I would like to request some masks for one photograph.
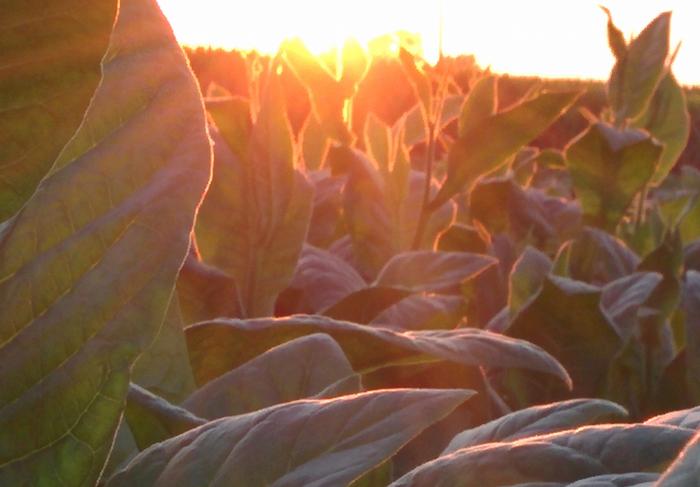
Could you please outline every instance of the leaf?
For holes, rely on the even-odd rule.
[[[73,156],[42,181],[38,190],[1,233],[0,244],[0,362],[0,485],[92,485],[98,481],[121,417],[133,363],[158,335],[171,297],[176,276],[187,252],[194,215],[210,176],[210,148],[198,86],[167,23],[154,1],[123,0],[103,68],[104,75],[77,134],[62,153]]]
[[[407,111],[405,115],[405,131],[404,142],[409,148],[421,143],[425,143],[428,136],[428,131],[423,119],[422,106],[420,102]],[[445,98],[442,109],[439,125],[436,126],[436,133],[443,132],[448,125],[459,117],[464,99],[463,95],[451,95],[447,94]]]
[[[524,102],[506,111],[493,115],[471,129],[458,139],[451,148],[448,157],[448,166],[447,177],[439,192],[429,204],[432,209],[438,208],[465,187],[470,187],[476,179],[493,171],[506,162],[508,158],[533,140],[575,102],[580,93],[563,92],[561,93],[544,93],[533,99]]]
[[[616,418],[623,418],[628,415],[624,408],[615,403],[601,399],[574,399],[566,401],[532,407],[514,412],[477,427],[461,432],[453,438],[441,455],[447,455],[461,449],[489,443],[504,442],[541,435],[607,421]]]
[[[379,286],[391,286],[408,289],[414,292],[438,292],[456,285],[480,273],[498,262],[491,256],[462,252],[420,251],[409,251],[394,255],[381,270],[375,282]]]
[[[379,173],[369,160],[360,151],[343,146],[333,146],[328,155],[335,173],[348,173],[348,179],[343,194],[343,205],[345,220],[360,273],[365,278],[372,279],[395,251],[391,238],[393,230],[391,217],[387,204],[384,183]]]
[[[294,276],[289,287],[296,292],[300,293],[300,304],[296,307],[297,312],[315,313],[331,307],[353,293],[366,288],[366,283],[353,267],[343,260],[328,251],[306,244],[303,248]]]
[[[647,108],[666,70],[666,60],[668,56],[671,12],[666,12],[661,14],[656,18],[628,45],[626,54],[617,60],[612,70],[608,84],[608,99],[618,124],[627,119],[634,119],[642,115]]]
[[[399,59],[417,98],[420,105],[423,116],[424,124],[426,124],[433,118],[433,96],[431,82],[428,74],[418,68],[414,56],[402,46],[399,51]]]
[[[127,399],[127,406],[125,412],[126,419],[133,434],[139,450],[143,450],[156,443],[163,441],[206,423],[204,419],[197,417],[185,409],[172,405],[162,398],[136,385],[130,384]]]
[[[509,485],[528,482],[570,482],[599,475],[654,470],[658,471],[679,452],[692,435],[693,431],[667,426],[633,425],[601,425],[542,435],[509,443],[493,443],[459,450],[449,455],[442,456],[418,467],[390,485],[392,487],[450,486],[455,487],[478,485]]]
[[[307,232],[310,219],[313,190],[306,178],[294,168],[296,158],[279,77],[271,73],[262,92],[260,113],[251,130],[247,158],[229,158],[217,164],[213,184],[201,212],[209,212],[208,218],[199,223],[196,230],[197,235],[208,234],[208,239],[197,238],[203,260],[230,275],[236,282],[243,315],[247,317],[269,316],[273,314],[275,301],[278,295],[291,281]],[[210,112],[228,146],[234,148],[240,135],[238,131],[226,132],[230,119],[238,116],[228,105],[210,106]]]
[[[328,137],[315,114],[311,112],[303,126],[300,134],[302,157],[306,171],[320,170],[324,165],[328,149],[329,143]]]
[[[439,295],[412,295],[389,307],[372,320],[371,324],[401,331],[435,329],[446,329],[455,328],[466,313],[466,308],[464,300],[461,296]]]
[[[280,49],[286,63],[306,89],[310,99],[312,108],[322,127],[328,137],[342,143],[350,144],[354,137],[349,131],[344,121],[343,112],[345,98],[353,94],[353,86],[345,86],[336,80],[299,39],[284,42]]]
[[[510,273],[509,284],[510,282],[509,290],[508,305],[511,316],[514,316],[538,294],[542,288],[543,283],[547,276],[551,272],[553,264],[551,260],[543,253],[534,248],[527,246],[514,265]]]
[[[663,143],[664,147],[659,163],[651,180],[651,185],[657,186],[666,178],[678,160],[686,146],[689,139],[691,124],[684,91],[672,73],[668,72],[662,80],[649,104],[647,111],[635,122],[635,126],[646,129],[654,138]]]
[[[651,487],[659,477],[659,473],[639,472],[631,472],[633,473],[611,474],[598,476],[580,480],[569,485],[568,487],[588,487],[592,486],[601,487]]]
[[[353,374],[353,370],[339,345],[326,334],[313,334],[289,341],[273,348],[240,366],[209,382],[193,394],[183,403],[184,407],[198,415],[210,419],[214,419],[248,413],[274,405],[311,397],[321,393],[331,386]]]
[[[202,384],[238,366],[272,347],[298,337],[316,333],[325,333],[331,336],[342,348],[356,372],[364,373],[390,365],[427,362],[445,360],[468,366],[519,367],[549,373],[568,383],[569,379],[565,370],[549,355],[530,343],[477,329],[440,330],[407,332],[400,333],[385,329],[334,320],[326,317],[298,315],[286,318],[251,320],[217,320],[190,326],[186,330],[191,361],[197,382]]]
[[[101,77],[101,60],[107,49],[119,2],[112,0],[86,3],[78,0],[43,2],[4,1],[0,8],[0,17],[3,23],[3,32],[0,38],[0,64],[3,68],[0,78],[0,195],[0,222],[7,220],[32,196],[42,178],[49,172],[61,150],[78,128]]]
[[[626,276],[634,272],[639,264],[640,259],[623,241],[604,231],[590,227],[584,227],[580,234],[572,243],[569,248],[569,275],[574,279],[596,285],[603,285]]]
[[[238,293],[236,285],[232,277],[217,268],[200,261],[191,251],[179,273],[177,284],[177,293],[184,323],[189,324],[219,317],[241,317],[241,312],[238,300]]]
[[[627,44],[623,34],[614,24],[610,10],[603,6],[599,7],[604,11],[608,18],[607,30],[608,36],[608,41],[611,51],[617,60],[623,59],[627,53]]]
[[[367,117],[364,129],[364,141],[368,156],[377,163],[377,168],[384,173],[388,173],[391,168],[391,154],[393,137],[390,127],[380,120],[374,113],[370,112]]]
[[[657,416],[653,417],[644,422],[647,424],[657,424],[675,426],[692,430],[697,430],[700,426],[700,406],[696,407],[677,411],[673,411]]]
[[[384,286],[370,286],[352,293],[326,309],[322,310],[320,314],[338,320],[342,320],[365,324],[370,322],[381,312],[411,295],[414,291],[403,288]]]
[[[659,273],[651,272],[640,272],[612,281],[603,288],[601,298],[601,306],[616,327],[621,337],[626,340],[636,333],[638,325],[638,315],[640,308],[647,301],[663,278]]]
[[[136,385],[146,389],[170,402],[179,403],[195,390],[195,386],[183,330],[184,326],[179,307],[178,296],[174,294],[169,305],[163,324],[158,335],[152,344],[140,357],[133,368],[131,381]]]
[[[487,253],[490,242],[490,236],[486,230],[477,226],[471,226],[459,223],[455,223],[441,233],[438,238],[436,249],[442,251],[450,251],[469,252],[482,254]]]
[[[689,395],[693,403],[697,403],[700,398],[700,352],[700,272],[692,270],[688,270],[686,274],[683,293],[683,309],[686,319],[685,323],[686,345],[686,380],[688,385]]]
[[[369,66],[369,60],[368,55],[360,44],[356,39],[350,38],[344,42],[342,53],[342,75],[339,83],[348,90],[354,92],[359,84],[365,76]]]
[[[585,223],[613,232],[635,197],[649,182],[655,172],[664,147],[645,132],[637,129],[618,129],[599,121],[581,135],[574,139],[566,149],[566,159],[571,175],[576,196],[581,202]]]
[[[700,477],[700,432],[686,446],[678,457],[668,469],[663,474],[655,486],[660,487],[680,487],[684,485],[693,485]]]
[[[530,341],[542,347],[562,362],[573,378],[575,394],[589,396],[599,394],[611,361],[622,345],[622,340],[611,321],[600,308],[601,292],[598,288],[565,278],[550,276],[544,280],[542,289],[535,299],[525,306],[515,318],[507,331],[509,335]]]
[[[462,106],[461,112],[459,116],[458,133],[461,138],[496,113],[498,104],[498,91],[497,78],[491,75],[487,75],[477,81],[471,89]]]
[[[292,402],[244,415],[221,419],[150,448],[139,455],[124,469],[110,479],[108,487],[143,485],[162,486],[237,485],[249,487],[272,485],[345,485],[382,463],[418,433],[450,412],[471,395],[470,391],[448,390],[393,390],[371,392],[326,401],[312,400]]]

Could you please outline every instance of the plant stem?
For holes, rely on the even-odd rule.
[[[638,231],[644,219],[644,208],[647,197],[648,191],[648,187],[649,186],[645,185],[640,193],[639,192],[638,198],[634,221],[634,226],[635,232]]]

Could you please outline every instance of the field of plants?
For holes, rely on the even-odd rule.
[[[499,78],[446,58],[434,67],[402,48],[397,65],[409,91],[394,93],[407,108],[394,117],[373,112],[363,93],[374,61],[351,41],[336,60],[317,59],[298,41],[288,41],[273,58],[245,57],[245,97],[212,83],[204,94],[155,0],[0,1],[0,438],[0,486],[345,486],[551,486],[700,486],[700,172],[697,161],[678,163],[692,132],[685,92],[671,72],[675,50],[669,45],[670,13],[659,14],[635,39],[627,39],[608,15],[608,38],[615,61],[599,110],[588,109],[580,89],[547,89],[535,82],[513,100],[499,95]],[[565,117],[582,126],[575,136],[560,143],[546,133]],[[304,119],[295,118],[294,100],[310,107]]]

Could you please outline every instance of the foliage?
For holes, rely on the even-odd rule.
[[[609,43],[615,59],[603,108],[563,147],[541,147],[544,132],[582,104],[580,90],[543,91],[536,85],[523,97],[504,101],[496,76],[465,77],[454,59],[431,66],[403,48],[397,61],[411,104],[396,118],[354,113],[375,63],[356,43],[348,43],[333,64],[311,55],[299,41],[288,42],[276,58],[240,57],[244,73],[233,85],[208,87],[205,99],[155,0],[3,2],[0,41],[0,317],[0,485],[133,485],[396,485],[690,485],[698,479],[700,374],[700,176],[691,168],[673,172],[691,130],[684,92],[672,75],[669,48],[670,13],[663,13],[629,43],[607,11]],[[289,90],[302,94],[309,110],[304,120],[296,120]]]

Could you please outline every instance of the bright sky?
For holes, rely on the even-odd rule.
[[[524,75],[566,77],[607,78],[613,61],[607,46],[606,17],[597,5],[602,3],[611,10],[616,24],[627,35],[640,32],[661,11],[672,10],[672,48],[682,39],[683,45],[674,65],[674,71],[682,83],[700,85],[700,0],[421,0],[253,0],[245,1],[223,0],[158,0],[181,43],[193,45],[204,45],[274,52],[285,37],[300,37],[315,53],[331,49],[351,36],[365,43],[375,37],[400,30],[418,33],[422,36],[426,57],[435,59],[438,47],[441,2],[444,21],[444,50],[446,54],[473,53],[482,67],[491,66],[493,71]]]

